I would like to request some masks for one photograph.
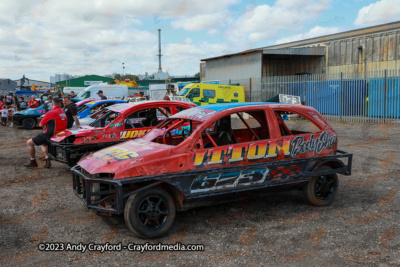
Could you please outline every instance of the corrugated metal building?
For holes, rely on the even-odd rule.
[[[14,81],[10,79],[0,79],[0,95],[5,95],[9,93],[11,90],[14,94],[15,92],[17,87],[17,83]]]
[[[386,24],[324,36],[249,50],[238,53],[203,59],[200,67],[202,80],[232,80],[278,76],[283,76],[305,74],[331,74],[343,72],[348,74],[365,73],[375,70],[389,69],[393,70],[400,69],[400,22]]]
[[[23,86],[23,87],[27,87],[31,88],[33,84],[34,85],[36,86],[36,90],[46,90],[51,88],[55,85],[53,84],[48,82],[36,80],[30,79],[28,78],[24,81]],[[19,80],[15,80],[16,83],[19,88],[21,85],[21,79],[17,79]]]

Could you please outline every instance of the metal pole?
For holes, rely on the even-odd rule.
[[[252,89],[251,78],[249,78],[249,102],[252,102],[252,94],[251,96],[252,93]]]
[[[383,110],[383,117],[384,121],[382,122],[386,123],[386,110],[387,102],[386,104],[387,98],[386,99],[387,85],[387,69],[385,69],[384,72],[384,93]]]
[[[305,92],[305,105],[308,105],[307,98],[307,80],[306,82],[307,77],[304,82],[305,90],[304,88]]]
[[[159,45],[159,52],[158,56],[159,58],[159,65],[158,72],[160,73],[162,72],[161,63],[161,55],[162,57],[161,52],[161,29],[158,29]]]
[[[342,120],[342,112],[343,114],[342,109],[343,108],[342,105],[343,96],[342,98],[343,89],[342,91],[343,87],[342,89],[343,83],[342,85],[343,81],[343,74],[341,71],[340,76],[340,83],[339,94],[340,92],[339,106],[340,120]]]
[[[396,92],[395,111],[395,119],[398,120],[400,119],[400,101],[400,97],[399,84],[400,80],[399,77],[400,73],[399,70],[394,71],[397,72],[396,79],[396,84],[395,88]]]

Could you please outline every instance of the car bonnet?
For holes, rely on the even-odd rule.
[[[15,115],[39,115],[37,116],[44,114],[43,107],[42,105],[38,107],[33,109],[27,109],[20,111],[16,112]]]
[[[86,135],[92,132],[96,128],[88,126],[80,126],[82,127],[70,129],[62,131],[54,135],[51,139],[52,141],[59,142],[68,137],[73,135],[78,136],[83,135],[81,136]]]
[[[103,149],[96,152],[92,153],[79,161],[78,165],[82,167],[86,171],[92,174],[101,173],[110,173],[114,174],[123,169],[128,168],[138,163],[146,163],[153,160],[169,156],[171,152],[171,146],[167,145],[149,142],[140,138],[135,140],[129,141]]]

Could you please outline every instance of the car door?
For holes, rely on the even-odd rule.
[[[202,89],[202,91],[203,97],[199,100],[201,103],[201,105],[206,105],[210,104],[217,103],[216,92],[214,89]]]
[[[206,174],[200,174],[193,178],[190,190],[191,194],[218,192],[222,191],[225,192],[242,189],[245,187],[253,187],[262,186],[269,178],[269,168],[264,166],[249,168],[247,165],[264,161],[271,161],[275,160],[277,156],[283,156],[274,147],[268,145],[273,141],[270,137],[270,129],[266,119],[266,115],[263,109],[247,112],[237,111],[218,118],[206,127],[195,142],[191,152],[193,154],[188,157],[193,170],[199,170],[204,169]]]
[[[203,103],[201,101],[200,103],[201,97],[201,93],[200,88],[196,87],[197,88],[192,88],[189,92],[186,97],[190,99],[191,102],[199,106]]]
[[[291,158],[304,158],[319,155],[333,154],[336,150],[336,140],[337,138],[335,133],[330,131],[330,128],[325,127],[323,121],[316,112],[308,112],[308,115],[304,112],[299,112],[298,110],[289,108],[279,107],[271,110],[272,115],[275,119],[276,127],[280,136],[280,141],[287,143],[289,142],[290,149],[288,157]]]

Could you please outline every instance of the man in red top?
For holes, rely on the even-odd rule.
[[[38,105],[38,101],[36,100],[34,94],[31,98],[31,100],[29,100],[28,105],[30,108],[36,108]]]
[[[28,168],[38,167],[35,156],[35,146],[41,146],[42,150],[44,154],[46,163],[45,165],[46,169],[51,167],[51,163],[49,157],[47,146],[48,140],[55,134],[66,129],[67,125],[67,118],[64,112],[61,108],[61,100],[57,97],[53,97],[52,103],[53,109],[45,114],[39,125],[45,127],[42,133],[39,134],[35,137],[27,141],[27,145],[30,156],[30,163],[24,166]]]

